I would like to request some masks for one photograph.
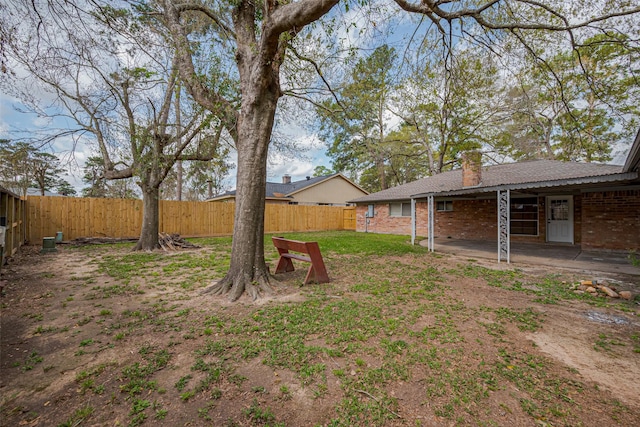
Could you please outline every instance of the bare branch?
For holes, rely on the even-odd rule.
[[[230,25],[226,23],[221,19],[220,14],[213,11],[210,8],[206,7],[202,4],[189,3],[187,4],[180,4],[175,6],[177,11],[181,13],[189,11],[193,11],[202,13],[212,20],[215,24],[219,26],[225,34],[231,38],[236,38],[235,32]]]
[[[342,109],[345,109],[337,95],[334,91],[330,84],[326,79],[320,67],[317,62],[310,58],[302,55],[292,46],[289,46],[289,50],[299,59],[302,61],[308,62],[312,65],[326,87],[329,91],[336,102]]]
[[[567,18],[560,12],[543,3],[533,0],[518,0],[513,3],[528,5],[543,11],[563,22],[563,25],[540,21],[536,22],[517,22],[517,21],[502,23],[489,21],[483,14],[487,10],[502,3],[508,6],[512,3],[506,0],[492,0],[476,8],[466,8],[458,10],[445,10],[440,7],[441,2],[430,0],[425,0],[419,3],[415,3],[405,0],[393,0],[405,11],[427,15],[434,14],[443,19],[448,20],[461,19],[467,17],[474,19],[477,23],[487,28],[495,30],[506,30],[521,29],[528,30],[569,31],[590,26],[593,24],[609,20],[613,18],[632,15],[640,12],[640,6],[616,11],[571,24]]]
[[[195,70],[192,55],[192,51],[185,30],[180,21],[180,12],[173,4],[171,0],[166,0],[161,2],[164,6],[164,15],[167,27],[170,31],[175,44],[175,48],[177,55],[177,65],[181,76],[189,93],[198,103],[206,108],[221,119],[234,139],[237,139],[237,131],[236,127],[238,119],[238,111],[234,108],[230,102],[219,94],[210,90],[199,78]]]
[[[298,31],[308,24],[317,20],[325,14],[337,4],[340,0],[302,0],[297,2],[293,2],[277,7],[271,15],[269,22],[264,30],[264,35],[265,39],[270,39],[288,31],[293,30]]]

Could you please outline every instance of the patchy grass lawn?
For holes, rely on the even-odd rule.
[[[7,426],[179,425],[200,426],[429,426],[456,425],[507,426],[634,426],[640,418],[638,399],[640,370],[640,327],[637,303],[608,300],[572,292],[570,284],[584,277],[570,272],[506,269],[472,260],[427,253],[424,248],[410,245],[407,237],[343,232],[286,234],[287,238],[319,241],[332,282],[328,284],[301,286],[308,265],[296,262],[297,271],[275,277],[277,293],[268,301],[228,303],[226,299],[199,294],[201,289],[224,275],[229,262],[231,238],[192,239],[203,248],[176,252],[131,253],[129,244],[74,247],[62,246],[56,254],[39,255],[38,248],[27,248],[2,274],[6,283],[2,306],[0,425]],[[266,236],[267,260],[274,267],[278,256]]]

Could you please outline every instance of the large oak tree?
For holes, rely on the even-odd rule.
[[[278,100],[282,95],[280,83],[280,68],[285,58],[287,46],[305,26],[319,19],[337,4],[339,0],[286,2],[275,1],[257,2],[244,1],[234,2],[191,2],[179,3],[168,0],[157,1],[158,11],[149,11],[151,17],[157,12],[172,36],[175,50],[179,55],[178,66],[185,85],[194,99],[221,119],[236,141],[238,173],[236,183],[236,206],[230,269],[224,278],[208,289],[216,293],[228,293],[231,300],[237,300],[246,290],[255,300],[260,294],[270,291],[269,277],[264,258],[264,212],[267,158]],[[203,41],[198,32],[204,28],[195,24],[200,20],[206,20],[208,41],[218,45],[218,49],[232,48],[237,69],[241,99],[240,109],[219,91],[212,90],[208,76],[199,75],[194,56],[194,43]]]

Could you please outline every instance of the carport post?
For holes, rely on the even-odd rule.
[[[505,259],[509,265],[510,261],[510,226],[509,222],[510,218],[510,190],[497,190],[498,216],[498,263]]]
[[[429,195],[427,199],[428,223],[428,249],[430,252],[434,252],[434,195]]]
[[[416,232],[416,202],[415,198],[411,198],[411,244],[415,246]]]

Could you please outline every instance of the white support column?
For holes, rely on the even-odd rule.
[[[428,222],[428,250],[434,253],[434,196],[430,195],[427,200]]]
[[[498,190],[497,194],[498,214],[498,261],[499,263],[504,260],[508,263],[510,263],[510,190]]]
[[[415,246],[416,234],[416,200],[413,198],[411,198],[411,244]]]

